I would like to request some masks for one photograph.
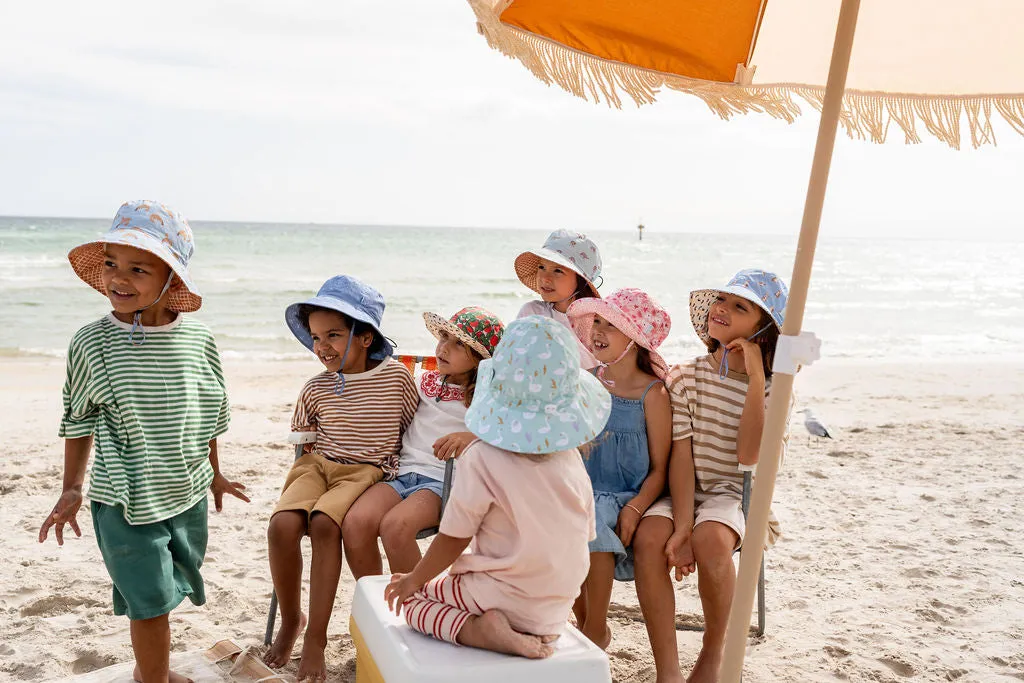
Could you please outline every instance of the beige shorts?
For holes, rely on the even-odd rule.
[[[708,494],[701,492],[695,492],[694,509],[694,528],[705,522],[717,522],[723,524],[733,530],[738,536],[736,548],[740,548],[745,530],[745,519],[742,511],[741,498],[726,493],[714,494]],[[660,516],[673,519],[671,499],[667,496],[659,499],[649,507],[643,517]]]
[[[356,499],[371,486],[383,479],[383,471],[378,467],[368,464],[342,464],[327,459],[316,451],[304,455],[297,460],[289,472],[279,501],[273,513],[284,511],[304,511],[310,516],[315,512],[326,514],[340,527],[345,516]]]

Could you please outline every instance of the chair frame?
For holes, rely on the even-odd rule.
[[[432,356],[395,355],[393,358],[404,364],[411,373],[415,374],[415,369],[418,365],[425,370],[436,369],[436,358]],[[294,459],[298,460],[304,453],[305,445],[316,442],[316,432],[291,432],[288,437],[288,442],[296,447]],[[264,645],[269,646],[272,642],[273,635],[278,609],[278,600],[276,594],[276,590],[272,590],[270,606],[268,614],[264,640]],[[446,463],[442,491],[441,509],[442,515],[450,494],[454,472],[455,458],[450,458]],[[438,526],[434,526],[419,531],[416,536],[417,540],[428,538],[440,532]]]
[[[755,632],[756,638],[764,635],[766,628],[765,569],[765,560],[763,554],[757,588],[757,626]],[[744,471],[741,507],[745,519],[747,516],[749,507],[752,482],[752,471]],[[704,631],[704,626],[676,625],[676,631]]]

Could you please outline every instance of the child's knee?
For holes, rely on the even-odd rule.
[[[347,511],[340,528],[342,537],[348,542],[355,541],[364,541],[376,538],[380,520],[368,511],[363,510],[360,506],[354,506]]]
[[[298,543],[306,532],[306,521],[304,513],[293,511],[282,511],[273,515],[268,525],[267,536],[270,545],[278,546]]]
[[[388,543],[394,543],[406,541],[410,539],[414,539],[419,530],[418,525],[415,520],[404,514],[395,507],[383,517],[380,523],[380,536],[383,542]]]
[[[311,540],[315,542],[326,541],[340,542],[342,534],[342,530],[332,518],[325,514],[321,513],[315,513],[311,518],[309,526]]]
[[[733,552],[736,544],[737,536],[733,530],[724,524],[713,522],[706,522],[695,527],[692,537],[692,546],[695,559],[698,565],[707,565],[728,561],[731,566]]]
[[[662,529],[657,525],[641,523],[632,541],[635,559],[638,562],[649,562],[654,560],[665,561],[665,556],[664,552],[668,539],[671,534],[671,528]]]

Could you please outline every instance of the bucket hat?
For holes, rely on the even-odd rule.
[[[490,358],[504,331],[504,325],[496,315],[480,307],[466,307],[456,313],[447,320],[437,314],[429,312],[422,314],[427,328],[438,340],[442,331],[446,332],[474,350],[485,359]]]
[[[671,317],[649,294],[635,288],[624,288],[616,291],[604,299],[583,299],[573,302],[566,312],[578,338],[589,347],[594,314],[599,315],[628,337],[633,342],[650,353],[653,369],[658,378],[663,379],[669,370],[666,361],[656,350],[667,337],[671,328]]]
[[[379,291],[355,277],[347,275],[338,275],[327,280],[321,287],[316,296],[299,303],[288,306],[285,313],[286,323],[297,339],[309,350],[313,351],[313,341],[310,332],[302,322],[299,315],[300,306],[309,305],[338,312],[370,326],[382,340],[382,348],[369,356],[375,360],[384,360],[394,353],[394,345],[383,333],[380,326],[385,307],[385,300]]]
[[[550,234],[540,249],[523,252],[515,260],[514,267],[519,280],[532,291],[538,291],[537,280],[537,269],[540,259],[545,259],[559,264],[582,276],[588,285],[593,297],[600,298],[598,288],[601,283],[596,281],[601,278],[602,263],[599,251],[593,241],[583,234],[564,230],[556,230]]]
[[[578,344],[572,333],[563,325],[549,318],[533,315],[518,319],[509,324],[491,359],[483,360],[479,365],[476,392],[465,417],[467,428],[486,443],[517,453],[540,454],[575,448],[594,439],[603,429],[610,415],[611,397],[594,376],[579,368]]]
[[[183,286],[168,292],[167,309],[178,312],[193,312],[201,308],[202,298],[188,270],[188,264],[194,253],[194,243],[191,229],[185,217],[179,212],[161,203],[147,200],[136,200],[123,203],[115,215],[111,228],[102,238],[74,247],[67,256],[76,274],[89,285],[104,295],[108,295],[102,280],[105,244],[125,245],[152,253],[166,263]]]
[[[783,280],[773,273],[756,269],[745,269],[740,271],[722,289],[704,289],[692,291],[690,295],[690,316],[694,329],[704,344],[710,346],[713,341],[708,333],[708,317],[711,306],[721,293],[728,293],[751,301],[769,314],[780,333],[783,325],[785,309],[788,296],[788,290]]]

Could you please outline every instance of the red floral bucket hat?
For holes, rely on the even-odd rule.
[[[439,340],[442,331],[456,338],[485,358],[490,358],[504,331],[504,325],[496,315],[480,307],[466,307],[454,314],[449,320],[434,313],[427,312],[423,314],[427,329]]]

